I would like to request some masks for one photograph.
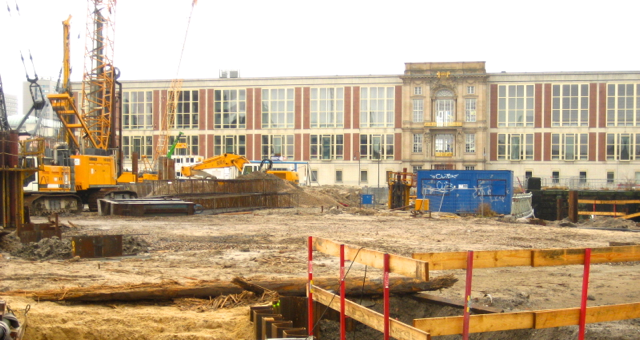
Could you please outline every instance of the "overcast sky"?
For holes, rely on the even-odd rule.
[[[194,9],[180,68],[179,61],[193,0],[118,0],[116,11],[115,65],[121,70],[123,80],[144,79],[217,78],[220,69],[238,69],[241,77],[394,74],[403,74],[405,62],[486,61],[487,72],[604,71],[623,71],[640,70],[637,38],[640,1],[504,1],[361,1],[357,0],[289,1],[227,1],[199,0]],[[2,39],[0,50],[0,70],[6,94],[21,95],[21,83],[26,80],[19,51],[27,57],[31,50],[38,76],[57,79],[62,62],[62,22],[71,14],[72,80],[77,81],[82,78],[88,0],[3,0],[7,4],[0,7],[0,32]],[[21,13],[14,10],[17,2]]]

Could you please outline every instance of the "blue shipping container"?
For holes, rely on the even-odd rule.
[[[503,170],[419,170],[417,174],[417,199],[430,199],[430,210],[434,212],[467,213],[478,213],[483,203],[490,204],[491,210],[497,213],[506,215],[511,213],[511,207],[513,192],[513,171]]]

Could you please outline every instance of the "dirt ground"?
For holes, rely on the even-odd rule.
[[[63,238],[75,235],[121,234],[134,236],[137,241],[138,255],[115,258],[91,259],[64,258],[28,259],[17,250],[8,235],[0,246],[0,297],[22,316],[22,311],[30,304],[26,340],[96,339],[252,339],[247,306],[209,311],[180,309],[180,303],[120,303],[88,304],[36,301],[26,297],[6,296],[1,293],[16,290],[42,290],[81,286],[155,283],[170,280],[186,283],[196,280],[231,280],[235,277],[278,280],[289,277],[307,277],[307,237],[313,236],[409,257],[412,253],[536,248],[603,247],[612,242],[640,242],[640,234],[635,223],[603,219],[577,224],[557,222],[543,226],[502,218],[459,217],[449,214],[434,214],[433,218],[413,217],[407,212],[358,208],[356,190],[338,187],[305,189],[295,208],[257,211],[245,214],[144,217],[100,216],[90,213],[60,217],[60,223],[72,222],[76,227],[64,229]],[[511,311],[578,307],[580,302],[583,266],[540,267],[518,267],[474,270],[472,298],[478,303]],[[588,306],[640,302],[639,263],[592,265]],[[587,325],[587,339],[640,339],[640,319]],[[559,339],[576,337],[576,326],[548,330],[488,333],[471,337],[475,339]],[[398,298],[395,310],[412,310],[400,316],[404,318],[457,314],[459,310],[435,309],[409,298]],[[314,261],[314,276],[339,276],[338,258],[316,253]],[[459,280],[452,288],[430,293],[458,300],[463,299],[465,271],[461,270],[431,272],[432,277],[447,274],[454,274]],[[348,276],[381,277],[381,271],[354,264]],[[32,218],[35,223],[45,219]],[[459,339],[453,336],[440,339]]]

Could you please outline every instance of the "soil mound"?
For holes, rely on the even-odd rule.
[[[23,246],[20,241],[15,232],[8,233],[7,235],[5,231],[0,231],[4,235],[0,234],[0,252],[12,252],[19,249]]]
[[[56,237],[51,238],[46,238],[36,243],[34,242],[24,245],[19,249],[12,251],[11,255],[29,260],[40,260],[63,259],[67,259],[72,257],[72,250],[71,241],[67,239],[61,240]]]

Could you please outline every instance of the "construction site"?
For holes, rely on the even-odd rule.
[[[592,189],[545,185],[536,176],[523,183],[509,170],[442,169],[389,171],[378,187],[317,184],[306,162],[284,162],[280,155],[251,162],[246,156],[223,152],[208,158],[198,155],[175,155],[176,150],[186,148],[175,122],[184,95],[180,79],[174,79],[167,91],[151,158],[142,157],[135,149],[126,170],[122,148],[122,91],[112,59],[115,1],[89,0],[86,58],[82,82],[71,86],[69,56],[70,17],[62,21],[63,59],[60,87],[44,97],[36,75],[29,79],[33,107],[28,112],[38,118],[43,108],[50,104],[60,123],[60,134],[47,135],[20,130],[28,116],[16,126],[9,125],[0,78],[0,220],[0,339],[25,340],[102,339],[204,340],[209,339],[399,339],[580,339],[640,339],[640,224],[640,193],[636,185]],[[381,159],[377,154],[378,178]]]

